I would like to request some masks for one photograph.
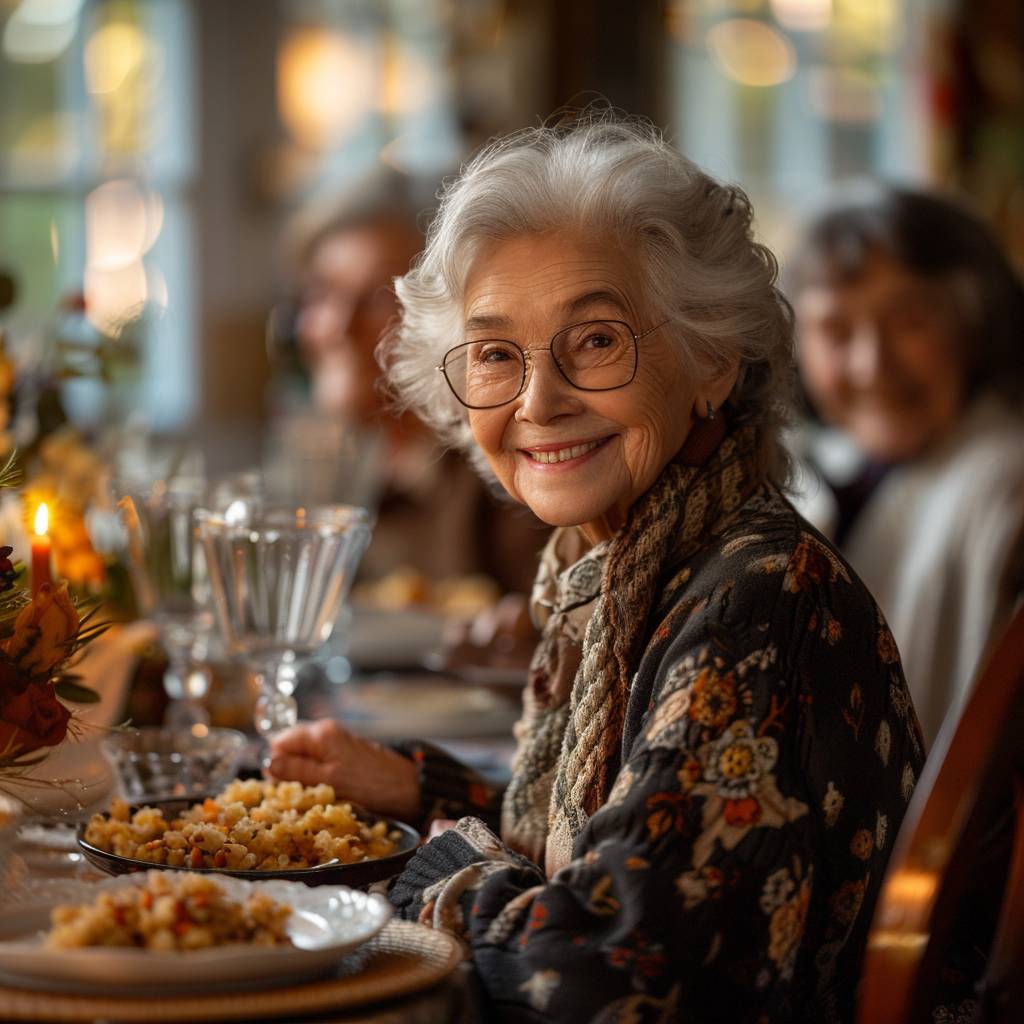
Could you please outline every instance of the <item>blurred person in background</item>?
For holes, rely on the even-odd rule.
[[[540,522],[491,491],[461,457],[443,450],[415,418],[390,414],[378,386],[380,372],[374,353],[381,336],[398,310],[391,282],[408,271],[424,240],[416,219],[434,203],[410,177],[384,167],[337,198],[304,210],[290,228],[290,253],[300,293],[292,325],[299,361],[308,378],[313,432],[317,437],[355,437],[361,460],[337,451],[337,463],[362,475],[361,494],[342,498],[376,506],[377,521],[371,544],[361,567],[361,577],[374,581],[393,573],[397,602],[415,603],[437,582],[481,573],[495,582],[495,594],[529,589],[545,534]],[[295,445],[289,446],[286,423],[282,456],[286,466],[297,467]]]
[[[946,717],[960,709],[987,646],[1007,621],[1024,585],[1024,473],[1024,287],[986,225],[948,198],[869,182],[843,188],[807,227],[788,275],[797,320],[798,366],[811,416],[795,437],[803,468],[796,485],[797,507],[839,546],[880,604],[898,644],[913,699],[929,745]]]

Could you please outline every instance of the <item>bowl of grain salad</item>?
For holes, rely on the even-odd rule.
[[[79,829],[78,844],[89,861],[109,874],[124,874],[152,868],[183,871],[216,872],[248,879],[285,878],[312,884],[345,884],[360,887],[398,873],[419,844],[419,834],[407,824],[374,816],[347,802],[338,800],[332,787],[325,785],[306,787],[299,783],[236,779],[215,795],[203,798],[154,801],[141,806],[114,799],[108,812],[95,815]]]

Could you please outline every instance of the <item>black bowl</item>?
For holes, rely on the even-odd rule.
[[[279,879],[302,882],[307,885],[338,884],[359,888],[397,875],[412,856],[421,841],[420,835],[409,825],[399,821],[367,815],[365,819],[371,825],[384,820],[388,829],[399,833],[397,850],[388,856],[347,864],[334,863],[304,868],[269,870],[236,870],[216,868],[196,868],[158,864],[121,856],[100,849],[84,840],[87,823],[80,824],[77,831],[77,842],[87,860],[101,871],[111,875],[119,875],[150,870],[185,871],[226,875],[249,880]],[[165,817],[171,817],[203,800],[203,796],[151,801],[129,807],[131,815],[144,806],[162,810]]]

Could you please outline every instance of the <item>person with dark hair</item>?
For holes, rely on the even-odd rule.
[[[788,465],[779,435],[792,403],[792,318],[776,284],[776,259],[753,236],[751,207],[743,191],[709,177],[644,123],[595,112],[568,123],[528,129],[490,144],[448,185],[421,258],[396,284],[401,316],[381,345],[387,380],[399,401],[554,529],[541,558],[530,607],[541,632],[524,693],[511,781],[501,801],[461,766],[425,742],[386,749],[361,740],[336,721],[302,722],[272,738],[269,773],[277,778],[331,783],[341,797],[441,833],[419,848],[388,891],[397,915],[458,933],[472,954],[490,1021],[851,1021],[871,916],[892,845],[923,762],[923,744],[889,629],[867,590],[834,549],[801,518],[779,489]]]
[[[945,717],[958,712],[988,644],[1007,621],[1024,585],[1024,423],[1020,413],[1024,387],[1024,287],[988,227],[961,206],[939,195],[871,182],[843,188],[807,227],[787,276],[797,318],[798,366],[811,418],[795,442],[806,458],[796,491],[799,508],[837,543],[877,599],[894,633],[927,741],[933,741]]]
[[[407,570],[427,584],[480,574],[492,578],[500,592],[528,592],[546,532],[534,517],[496,494],[458,456],[439,447],[415,417],[392,415],[379,386],[380,370],[375,358],[375,347],[397,311],[392,281],[407,272],[424,241],[418,218],[435,204],[430,189],[403,173],[382,167],[336,196],[311,204],[297,215],[287,233],[286,249],[299,295],[293,329],[299,360],[309,380],[315,440],[321,451],[329,444],[332,426],[343,440],[356,435],[358,441],[337,453],[336,466],[351,454],[345,499],[374,505],[377,518],[373,539],[361,567],[361,577],[371,581]],[[285,470],[297,466],[296,444],[289,446],[288,420],[282,425]],[[357,489],[351,475],[360,475],[363,482]]]

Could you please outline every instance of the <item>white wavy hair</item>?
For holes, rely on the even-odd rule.
[[[727,404],[731,423],[756,426],[762,473],[782,482],[789,466],[778,437],[792,407],[793,329],[790,306],[776,287],[777,263],[770,251],[752,238],[752,209],[742,189],[717,182],[665,142],[659,131],[646,122],[603,113],[584,115],[567,124],[529,128],[489,143],[442,190],[439,209],[428,233],[426,247],[408,274],[394,281],[402,312],[377,349],[387,388],[397,408],[413,411],[449,445],[464,451],[487,476],[486,465],[469,429],[467,410],[454,398],[437,368],[447,350],[463,341],[463,290],[477,250],[486,243],[557,230],[607,238],[634,259],[647,293],[637,298],[651,310],[651,322],[666,320],[686,370],[698,379],[739,359],[740,373]]]

